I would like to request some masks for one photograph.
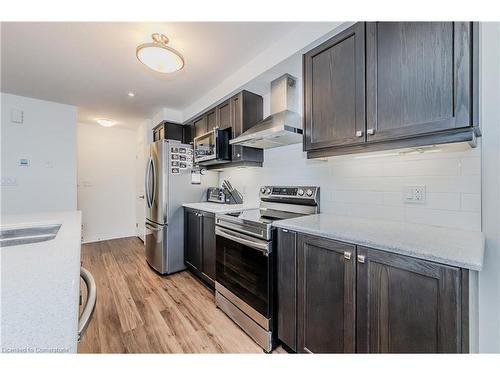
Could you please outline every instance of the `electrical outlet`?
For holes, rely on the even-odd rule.
[[[426,190],[425,186],[409,186],[405,187],[404,197],[403,199],[405,203],[422,204],[424,204],[426,199]]]

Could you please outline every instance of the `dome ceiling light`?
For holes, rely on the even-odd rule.
[[[97,120],[95,121],[100,125],[104,127],[111,127],[115,125],[116,123],[116,121],[109,119],[104,118],[95,119]]]
[[[171,73],[182,69],[184,65],[184,60],[180,53],[166,45],[170,41],[165,35],[158,33],[152,34],[153,43],[145,43],[138,46],[136,50],[136,55],[139,61],[154,71],[161,73]]]

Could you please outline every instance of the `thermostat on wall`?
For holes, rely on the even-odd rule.
[[[20,166],[25,167],[29,167],[30,165],[30,160],[27,158],[20,158],[18,164]]]

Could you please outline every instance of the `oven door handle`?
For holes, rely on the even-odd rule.
[[[238,243],[252,248],[261,251],[264,255],[268,256],[271,251],[271,245],[270,243],[257,240],[243,234],[216,227],[215,231],[216,235],[220,236]]]

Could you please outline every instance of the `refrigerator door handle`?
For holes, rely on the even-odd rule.
[[[149,223],[150,222],[145,222],[145,224],[146,228],[147,228],[153,231],[160,231],[161,229],[161,227],[156,227]]]
[[[150,208],[151,208],[150,196],[149,187],[149,180],[151,167],[151,163],[152,159],[149,159],[147,163],[145,179],[145,189],[146,201],[149,209]]]
[[[156,168],[155,163],[153,159],[151,159],[151,163],[152,169],[151,167],[152,173],[152,185],[151,203],[151,207],[155,201],[156,191],[156,186],[157,180],[156,182],[157,177],[156,172]]]

